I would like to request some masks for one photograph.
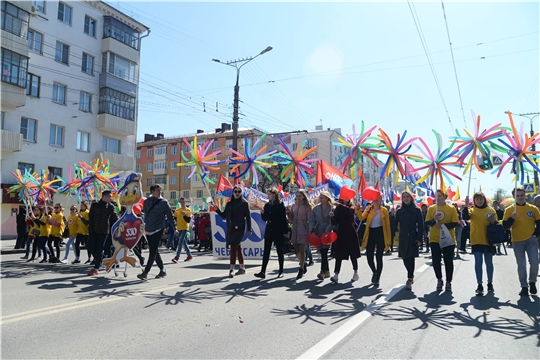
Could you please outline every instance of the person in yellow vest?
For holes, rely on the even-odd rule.
[[[38,239],[38,247],[42,250],[43,254],[43,258],[39,263],[44,263],[48,261],[48,255],[47,242],[49,235],[49,230],[47,225],[49,216],[45,212],[45,208],[41,206],[38,206],[34,208],[33,214],[35,214],[29,218],[36,224],[37,224],[37,228],[40,232],[36,232]]]
[[[536,281],[538,274],[539,265],[538,246],[536,238],[540,233],[540,212],[537,207],[525,202],[526,195],[523,188],[516,188],[511,192],[515,199],[515,204],[506,208],[504,214],[503,221],[503,225],[506,229],[510,228],[512,239],[512,245],[518,268],[518,275],[521,287],[520,296],[528,296],[530,291],[531,294],[537,294]],[[526,254],[530,265],[528,283],[527,279]]]
[[[74,252],[76,252],[76,245],[75,245],[78,228],[78,209],[74,206],[70,206],[70,214],[67,219],[67,225],[69,236],[68,243],[67,241],[64,258],[61,263],[67,264],[70,250],[70,247],[74,246],[73,247]]]
[[[446,204],[447,194],[439,189],[436,193],[436,204],[429,207],[426,215],[425,224],[431,227],[429,238],[430,246],[432,257],[432,264],[437,280],[436,290],[441,292],[444,285],[441,266],[441,258],[444,259],[446,279],[445,291],[452,291],[452,284],[454,267],[453,263],[455,244],[455,228],[459,223],[456,207]],[[448,246],[441,248],[439,244],[442,224],[446,227],[454,241],[454,245]]]
[[[48,242],[48,247],[51,252],[51,256],[49,262],[54,263],[60,263],[60,244],[64,230],[65,226],[65,218],[63,213],[63,209],[61,204],[57,203],[54,207],[54,211],[48,219],[48,223],[51,227]],[[53,243],[56,250],[56,258],[54,255]]]
[[[76,264],[80,263],[80,246],[85,245],[87,250],[88,256],[88,260],[84,264],[88,264],[92,261],[92,257],[93,249],[89,241],[89,217],[88,200],[82,200],[80,206],[77,216],[77,231],[75,245],[75,251],[76,257],[72,264]]]
[[[493,283],[493,256],[496,250],[495,246],[489,244],[487,233],[487,229],[488,225],[493,224],[498,221],[497,215],[495,209],[487,205],[487,200],[485,196],[482,192],[476,192],[473,196],[473,208],[465,207],[462,212],[463,220],[470,220],[470,241],[472,250],[475,260],[475,271],[478,285],[476,291],[476,295],[483,295],[484,291],[482,282],[483,272],[482,267],[484,260],[486,265],[487,281],[487,292],[494,292]],[[470,204],[468,195],[465,199],[465,203]]]
[[[183,247],[185,248],[187,255],[186,259],[183,261],[188,261],[194,258],[193,257],[188,245],[187,240],[187,233],[189,230],[192,214],[190,209],[186,206],[186,201],[184,197],[179,198],[180,208],[176,209],[173,215],[176,219],[177,226],[177,230],[174,234],[179,238],[177,247],[177,251],[175,256],[172,260],[173,263],[178,263],[181,253]]]
[[[361,221],[366,220],[366,226],[362,241],[362,247],[366,249],[366,255],[368,264],[373,274],[371,282],[374,286],[378,286],[383,267],[383,256],[385,248],[389,248],[391,241],[391,230],[389,214],[388,210],[382,204],[382,198],[380,195],[377,200],[373,201],[373,205],[368,205],[362,215],[357,208],[357,214]],[[374,260],[374,255],[376,259],[376,266]]]
[[[26,220],[29,227],[28,239],[32,239],[32,253],[31,257],[26,262],[33,262],[36,258],[36,254],[38,251],[38,259],[41,258],[42,251],[39,245],[40,225],[36,222],[31,219],[36,218],[31,214],[39,213],[39,209],[35,206],[30,214],[27,214]]]

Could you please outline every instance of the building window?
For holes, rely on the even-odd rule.
[[[171,149],[171,153],[172,155],[176,155],[178,151],[178,150],[177,146],[172,146]]]
[[[147,172],[151,172],[152,170],[152,164],[150,163],[151,164],[147,164],[146,172],[147,170]]]
[[[292,149],[294,152],[297,148],[298,143],[297,145],[297,143],[293,143],[292,145]]]
[[[147,152],[147,157],[152,157],[153,155],[153,151],[152,149],[148,149]]]
[[[81,131],[78,131],[77,136],[77,150],[87,152],[89,152],[89,141],[90,133]]]
[[[105,69],[105,71],[111,74],[130,82],[136,82],[136,64],[130,61],[120,57],[114,53],[108,52],[103,53],[102,65]]]
[[[184,151],[182,152],[187,153],[191,152],[190,151],[190,146],[186,145],[184,145]]]
[[[29,58],[16,53],[6,49],[2,48],[1,53],[2,73],[1,80],[5,82],[11,83],[21,87],[26,87],[26,77],[28,65],[28,60]],[[2,5],[6,3],[3,1]]]
[[[37,122],[36,120],[26,118],[22,117],[21,120],[20,132],[23,136],[23,139],[27,141],[36,142]]]
[[[94,37],[96,36],[96,20],[95,20],[87,15],[85,15],[84,28],[84,33]]]
[[[45,14],[45,0],[33,0],[32,3],[33,7],[34,5],[37,11],[42,13]]]
[[[170,179],[170,183],[171,185],[175,185],[176,183],[176,176],[171,176]]]
[[[140,166],[138,163],[135,168],[135,172],[140,173]]]
[[[173,199],[177,199],[176,192],[177,191],[171,191],[170,194],[170,199],[175,200]]]
[[[171,164],[170,169],[175,169],[177,168],[177,164],[176,161],[171,161]]]
[[[141,156],[141,154],[140,150],[137,150],[136,153],[136,157],[138,160]]]
[[[55,61],[68,65],[69,53],[69,45],[57,41],[56,43],[55,56]]]
[[[0,111],[1,119],[1,129],[4,130],[5,114],[6,113],[2,111],[1,113]]]
[[[91,112],[91,109],[92,95],[89,93],[81,91],[80,94],[79,106],[79,110],[81,110],[85,112]]]
[[[71,25],[71,20],[72,8],[65,4],[60,2],[58,8],[58,20],[59,20],[69,25]]]
[[[214,141],[212,144],[212,150],[218,150],[219,146],[217,141]]]
[[[308,148],[312,148],[316,146],[317,146],[317,142],[316,139],[309,139],[311,140],[307,140],[307,146]]]
[[[152,180],[151,178],[147,178],[146,181],[146,186],[151,186],[152,184]],[[148,198],[148,195],[147,196]]]
[[[182,192],[182,196],[187,199],[190,198],[190,194],[189,190],[184,191]]]
[[[157,146],[155,149],[155,154],[158,155],[162,155],[167,153],[166,148],[166,146]]]
[[[50,140],[49,144],[54,146],[58,146],[63,147],[64,141],[63,143],[64,133],[64,127],[59,126],[54,124],[50,124]]]
[[[29,50],[34,52],[38,54],[42,54],[43,52],[43,35],[40,33],[34,30],[30,30],[29,29],[27,38],[29,42]]]
[[[164,161],[155,161],[154,164],[154,170],[166,169],[166,162]]]
[[[21,9],[12,4],[2,0],[1,5],[1,29],[20,37],[26,37],[27,31],[28,30],[29,14],[28,12]]]
[[[84,72],[90,75],[93,75],[94,58],[95,57],[83,52],[82,59],[82,72]]]
[[[111,37],[133,48],[138,50],[139,44],[139,39],[140,33],[132,28],[113,18],[105,15],[104,20],[104,31],[103,38]]]
[[[38,97],[39,97],[40,81],[40,77],[30,73],[27,73],[26,90],[26,94],[31,96]]]
[[[109,88],[100,88],[100,99],[99,112],[100,114],[104,113],[116,116],[125,119],[129,120],[134,121],[135,111],[135,106],[136,98],[134,97]]]
[[[198,198],[202,198],[203,196],[203,190],[197,190],[196,193],[196,197]]]
[[[103,151],[119,154],[120,154],[120,144],[121,146],[120,140],[106,137],[103,137]]]
[[[54,167],[48,167],[49,173],[49,179],[52,180],[56,179],[58,177],[62,178],[62,168]]]
[[[226,147],[227,149],[231,149],[233,146],[233,140],[226,140]]]
[[[184,184],[188,184],[190,182],[189,175],[184,175],[183,178],[183,182]]]
[[[26,169],[31,173],[34,172],[35,165],[33,164],[28,163],[18,162],[17,169],[18,169],[24,172],[25,168]]]
[[[159,177],[154,177],[154,183],[157,184],[165,184],[167,183],[166,178],[166,176],[157,176]]]
[[[52,101],[61,104],[65,105],[66,103],[66,94],[67,90],[66,86],[55,82],[54,84],[53,82],[53,90]]]

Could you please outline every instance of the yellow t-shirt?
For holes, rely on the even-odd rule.
[[[33,222],[32,223],[31,227],[30,225],[28,236],[35,238],[35,237],[39,236],[40,228],[40,227],[37,223]],[[36,232],[33,230],[37,230],[38,234],[37,236],[33,233]]]
[[[54,237],[57,237],[62,238],[62,237],[65,227],[63,220],[64,217],[62,213],[54,213],[50,215],[50,220],[51,222],[55,222],[60,226],[51,225],[50,235]]]
[[[49,225],[48,224],[49,216],[51,215],[40,215],[42,216],[38,219],[46,224],[42,225],[39,226],[40,232],[40,237],[48,237],[50,234],[50,230],[51,226]]]
[[[537,207],[530,204],[525,204],[522,206],[518,205],[510,206],[505,209],[503,220],[507,220],[512,217],[515,207],[516,211],[516,217],[511,228],[512,242],[518,242],[530,239],[534,235],[535,227],[535,221],[540,219],[540,212]]]
[[[89,235],[89,232],[88,225],[85,225],[78,217],[77,219],[77,233],[83,235]],[[84,219],[87,221],[89,220],[89,210],[87,209],[85,210],[80,212],[79,215]]]
[[[444,214],[443,218],[438,222],[442,224],[453,223],[458,223],[459,221],[456,208],[445,204],[446,205],[440,206],[433,205],[428,208],[425,221],[433,221],[436,211],[442,212]],[[430,230],[430,243],[439,243],[440,235],[440,230],[436,226],[432,226]],[[448,229],[451,235],[455,242],[455,229]]]
[[[470,222],[470,227],[471,231],[470,236],[470,241],[471,245],[489,245],[487,234],[487,227],[490,223],[486,216],[493,212],[495,221],[498,221],[497,215],[495,210],[491,207],[488,206],[484,208],[476,208],[478,207],[469,208]]]
[[[69,215],[67,219],[68,228],[69,232],[69,236],[75,236],[77,235],[78,227],[78,215]]]
[[[183,212],[185,213],[185,217],[186,216],[192,217],[191,209],[187,208],[179,208],[173,214],[176,219],[177,225],[177,229],[178,231],[185,230],[189,230],[189,222],[184,221],[184,215],[181,213]]]

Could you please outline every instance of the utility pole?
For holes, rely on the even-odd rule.
[[[270,45],[258,54],[256,56],[223,62],[217,59],[211,59],[215,62],[233,67],[237,69],[236,83],[234,88],[233,117],[233,144],[232,148],[235,150],[238,150],[238,133],[239,111],[239,76],[241,67],[253,60],[259,56],[265,54],[273,49]]]

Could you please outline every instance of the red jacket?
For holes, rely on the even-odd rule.
[[[199,219],[197,223],[197,227],[198,235],[199,240],[206,240],[208,239],[208,235],[204,230],[205,227],[210,226],[211,223],[208,215],[204,215],[199,218]]]

